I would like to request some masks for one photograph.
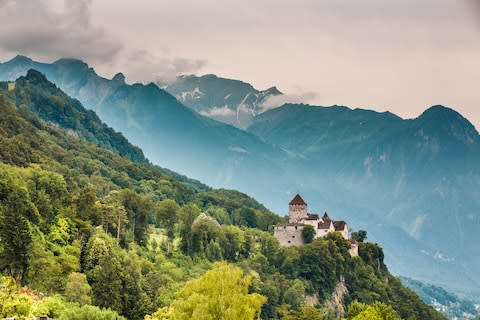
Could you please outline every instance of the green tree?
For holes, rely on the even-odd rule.
[[[0,276],[0,318],[12,317],[16,316],[24,319],[31,313],[32,305],[33,302],[31,297],[21,293],[19,291],[15,281],[12,277]]]
[[[91,288],[87,281],[86,275],[81,273],[73,272],[68,275],[67,281],[64,294],[69,301],[78,303],[82,306],[84,305],[91,304]]]
[[[355,301],[350,304],[348,311],[347,319],[356,320],[401,320],[401,319],[392,307],[380,302],[376,302],[372,305],[368,305]]]
[[[295,280],[292,286],[287,289],[284,294],[284,302],[290,305],[294,310],[298,310],[303,303],[305,298],[305,286],[303,282],[299,280]]]
[[[181,243],[180,245],[183,252],[188,255],[193,255],[193,234],[192,230],[194,221],[200,214],[199,208],[195,205],[188,205],[181,208],[179,215],[179,233],[181,237]]]
[[[158,226],[163,227],[166,231],[167,236],[170,241],[174,238],[175,232],[175,225],[178,220],[178,216],[180,208],[178,204],[174,200],[166,199],[159,203],[156,207],[156,219]]]
[[[153,320],[160,319],[191,320],[189,319],[204,320],[213,320],[217,319],[232,320],[252,320],[260,315],[262,305],[266,302],[266,298],[256,293],[249,293],[249,289],[252,280],[252,276],[244,276],[243,272],[240,268],[224,263],[216,263],[212,269],[199,278],[188,282],[185,286],[179,293],[177,298],[169,308],[161,309],[158,314],[147,318]]]
[[[316,234],[316,233],[315,229],[311,226],[310,225],[306,225],[302,230],[302,236],[304,243],[306,243],[307,244],[312,242]]]
[[[232,215],[232,219],[234,224],[241,226],[246,226],[252,228],[256,228],[258,225],[257,220],[257,216],[255,210],[248,208],[243,207],[235,210],[234,211]]]
[[[281,320],[323,320],[328,319],[326,313],[316,308],[311,306],[307,306],[303,305],[299,310],[292,310],[288,304],[284,304],[278,308],[278,312]]]
[[[220,238],[220,243],[223,250],[223,257],[227,260],[232,262],[236,262],[239,258],[244,249],[245,242],[245,238],[244,233],[241,229],[235,226],[222,226],[222,232],[223,234]]]
[[[358,230],[360,231],[352,232],[350,237],[358,242],[364,242],[367,238],[367,232],[364,230]]]
[[[119,315],[114,311],[108,309],[104,309],[94,306],[87,305],[82,307],[76,307],[65,310],[58,319],[61,320],[93,320],[91,319],[100,320],[125,320],[127,319]]]
[[[17,186],[10,178],[0,175],[0,245],[2,249],[0,252],[0,271],[15,278],[20,284],[27,275],[32,243],[32,236],[30,231],[29,220],[38,221],[38,212],[35,206],[31,203],[28,192],[25,188]]]
[[[122,203],[127,212],[128,216],[128,227],[130,232],[133,237],[132,241],[137,243],[142,246],[146,246],[148,241],[148,219],[150,214],[152,210],[153,205],[151,201],[148,197],[144,196],[138,194],[132,190],[128,189],[121,190]]]

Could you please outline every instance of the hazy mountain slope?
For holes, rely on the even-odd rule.
[[[262,91],[258,90],[248,83],[236,80],[221,78],[211,74],[198,77],[194,75],[179,76],[174,82],[165,86],[164,89],[173,95],[184,104],[199,113],[212,118],[235,126],[243,129],[249,126],[255,116],[264,110],[262,105],[269,97],[283,94],[275,87]]]
[[[109,125],[121,132],[133,143],[139,145],[152,162],[205,182],[210,185],[232,188],[257,194],[259,198],[264,200],[271,195],[271,177],[276,177],[277,194],[285,193],[287,184],[279,164],[285,161],[286,153],[263,142],[254,135],[200,115],[183,105],[171,95],[154,84],[126,84],[122,75],[118,74],[111,80],[100,77],[84,62],[73,59],[62,59],[50,64],[39,63],[22,56],[18,56],[13,59],[0,65],[0,80],[14,80],[19,76],[26,74],[28,69],[34,68],[46,74],[48,78],[68,94],[80,100],[84,106],[93,110]]]
[[[87,110],[81,105],[79,101],[71,98],[65,94],[53,84],[46,79],[44,75],[34,70],[30,70],[25,77],[21,77],[15,81],[15,88],[7,91],[7,83],[1,83],[1,89],[5,90],[5,95],[11,99],[14,104],[25,107],[37,114],[44,120],[67,130],[71,135],[80,137],[88,141],[119,153],[135,162],[148,162],[139,148],[130,144],[122,135],[101,122],[95,113]]]
[[[480,137],[471,123],[453,110],[440,106],[431,107],[416,119],[404,120],[392,114],[342,107],[315,107],[303,105],[286,105],[257,116],[249,131],[265,140],[304,157],[303,167],[297,171],[311,192],[321,194],[321,198],[314,198],[314,204],[347,212],[359,227],[377,225],[386,231],[385,226],[397,226],[413,240],[409,243],[389,232],[372,232],[390,251],[410,249],[409,257],[416,260],[416,266],[410,268],[394,256],[387,257],[394,270],[451,287],[470,289],[478,292],[480,260],[479,237],[480,219],[478,215],[480,204]],[[360,209],[356,210],[346,202],[354,202]],[[422,259],[427,259],[425,264],[420,263]],[[416,253],[420,258],[410,255]]]
[[[440,287],[428,284],[425,284],[419,281],[405,277],[400,277],[401,280],[404,285],[417,293],[422,299],[426,303],[433,306],[438,311],[445,315],[449,319],[477,319],[480,314],[479,310],[477,310],[475,305],[472,301],[460,298],[454,294],[448,292],[444,289]]]

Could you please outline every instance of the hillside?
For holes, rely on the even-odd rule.
[[[474,302],[466,299],[462,299],[440,287],[428,284],[425,284],[419,281],[404,277],[400,277],[403,284],[417,293],[422,299],[426,303],[432,306],[443,314],[449,319],[478,319],[480,312]]]
[[[478,134],[469,122],[453,110],[439,106],[429,109],[416,119],[404,120],[394,114],[342,107],[325,108],[302,105],[288,105],[259,114],[246,132],[202,116],[183,105],[170,94],[154,85],[128,84],[120,73],[111,79],[102,78],[84,62],[72,59],[62,59],[51,64],[42,64],[21,56],[0,65],[0,78],[14,80],[32,67],[38,68],[61,89],[98,113],[101,119],[142,149],[153,163],[197,179],[213,187],[236,189],[258,199],[268,208],[280,214],[285,213],[285,204],[299,191],[312,200],[312,206],[321,211],[327,211],[351,222],[354,229],[368,229],[372,240],[382,244],[387,253],[386,260],[394,274],[407,275],[473,297],[480,297],[480,279],[477,271],[480,267],[478,241],[479,175],[479,159]]]
[[[13,59],[0,65],[0,80],[12,81],[25,74],[31,68],[38,70],[69,95],[79,100],[86,108],[94,110],[105,123],[121,133],[134,144],[140,146],[147,157],[154,163],[200,180],[212,186],[238,189],[244,192],[248,190],[262,199],[267,198],[271,176],[276,176],[277,194],[283,194],[288,186],[282,174],[281,163],[288,157],[283,151],[263,142],[253,135],[233,127],[200,115],[181,104],[177,99],[154,84],[127,84],[122,74],[118,74],[110,80],[98,76],[92,68],[82,61],[73,59],[61,59],[51,64],[40,63],[22,56],[18,56]]]
[[[304,161],[297,173],[314,194],[323,195],[314,203],[346,212],[359,228],[375,225],[384,227],[384,233],[377,232],[373,235],[391,251],[402,252],[416,263],[414,268],[406,267],[403,263],[392,256],[387,259],[397,274],[406,274],[451,288],[478,296],[480,279],[477,271],[480,267],[480,251],[476,244],[480,239],[477,232],[480,222],[476,213],[480,207],[478,194],[480,171],[480,136],[471,123],[452,109],[441,106],[431,107],[415,119],[404,120],[390,113],[383,113],[337,106],[321,107],[302,105],[286,105],[259,115],[249,130],[263,139],[302,157]],[[401,230],[387,232],[389,226],[396,227]],[[341,203],[354,198],[354,205]],[[409,240],[402,240],[402,233],[408,234]],[[375,224],[365,222],[374,220]]]
[[[343,314],[346,319],[360,319],[371,314],[388,314],[390,318],[444,319],[389,273],[383,262],[383,251],[377,244],[360,243],[360,257],[352,258],[348,252],[349,244],[339,236],[333,235],[299,248],[280,248],[275,238],[267,230],[280,219],[250,197],[234,191],[209,189],[201,190],[176,180],[158,168],[147,163],[136,163],[120,155],[115,145],[109,150],[99,145],[100,137],[92,140],[59,125],[69,118],[69,100],[56,91],[52,96],[59,103],[45,104],[49,97],[42,88],[54,88],[33,70],[24,78],[18,80],[16,89],[26,94],[18,105],[15,92],[4,90],[5,82],[0,87],[0,203],[0,317],[15,316],[20,320],[32,315],[45,315],[59,319],[143,319],[147,313],[146,319],[191,319],[195,314],[212,315],[241,315],[241,319],[252,319],[259,313],[262,319],[289,319],[315,315],[315,319],[327,319]],[[337,302],[327,302],[340,285],[347,287]],[[75,104],[78,123],[88,111]],[[219,282],[229,286],[219,301]],[[91,122],[99,129],[103,125],[92,117]],[[305,304],[312,299],[319,302]],[[222,308],[208,308],[220,304]]]
[[[177,98],[181,102],[198,113],[245,130],[252,122],[255,116],[264,111],[263,105],[269,97],[283,94],[275,87],[263,91],[257,90],[251,85],[242,81],[223,78],[212,75],[197,76],[193,75],[179,76],[174,82],[162,87],[167,91]]]

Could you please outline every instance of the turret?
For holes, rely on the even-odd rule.
[[[298,193],[292,200],[289,204],[289,222],[292,223],[298,222],[303,219],[307,218],[308,214],[308,210],[307,205],[300,195]]]

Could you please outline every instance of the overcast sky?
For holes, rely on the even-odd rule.
[[[416,117],[426,108],[435,104],[445,104],[459,111],[480,129],[480,0],[217,0],[16,0],[0,0],[0,57],[2,61],[20,53],[45,61],[53,61],[61,57],[77,57],[85,60],[102,75],[109,77],[119,71],[124,72],[130,82],[169,79],[180,73],[211,73],[252,83],[256,88],[263,89],[275,85],[281,90],[306,102],[324,105],[338,104],[384,111],[389,110],[403,117]]]

